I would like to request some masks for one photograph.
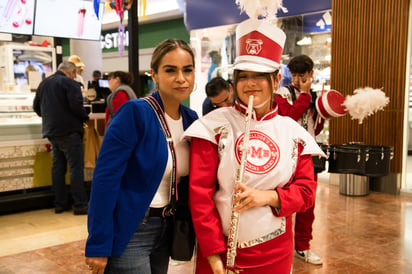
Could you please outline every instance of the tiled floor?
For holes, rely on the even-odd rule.
[[[388,195],[374,192],[362,197],[351,197],[339,194],[339,187],[335,184],[330,184],[322,179],[318,188],[316,203],[316,219],[314,225],[314,238],[312,242],[312,249],[323,258],[324,266],[316,266],[307,264],[299,260],[294,261],[294,273],[386,273],[412,273],[412,197],[403,195],[399,196]],[[0,274],[31,273],[89,273],[84,263],[84,244],[86,236],[86,216],[74,216],[69,212],[59,215],[54,214],[52,209],[41,210],[10,215],[0,216]],[[171,263],[169,274],[188,274],[193,272],[193,263],[177,264]]]

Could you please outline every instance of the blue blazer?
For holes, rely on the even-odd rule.
[[[162,179],[168,159],[168,146],[159,121],[149,104],[141,99],[135,99],[127,102],[120,107],[113,119],[105,134],[94,171],[92,185],[88,216],[88,231],[89,235],[86,244],[85,254],[87,257],[120,256],[143,218],[155,194]],[[197,113],[181,104],[180,108],[185,129],[198,118]],[[156,91],[153,95],[164,110],[160,96]]]

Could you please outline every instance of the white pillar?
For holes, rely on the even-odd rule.
[[[82,75],[86,85],[87,85],[88,81],[92,81],[92,73],[94,70],[98,70],[102,71],[102,52],[101,45],[100,41],[88,40],[84,40],[70,39],[70,55],[78,55],[82,60],[85,65],[85,68]],[[65,58],[66,59],[69,57]]]

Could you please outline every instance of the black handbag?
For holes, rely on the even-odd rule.
[[[151,95],[147,97],[143,98],[153,109],[159,120],[166,139],[170,148],[173,161],[172,177],[171,198],[170,210],[165,214],[170,217],[171,225],[171,234],[169,246],[170,256],[173,260],[184,261],[188,261],[192,260],[195,243],[195,234],[188,203],[189,183],[189,177],[187,176],[181,178],[179,184],[177,184],[176,171],[176,158],[172,137],[164,117],[163,111],[157,102]]]
[[[195,234],[194,230],[191,216],[188,203],[188,193],[189,181],[188,176],[182,178],[178,185],[178,195],[179,199],[177,200],[174,208],[175,212],[172,216],[172,231],[170,249],[170,255],[172,259],[180,261],[190,261],[193,255],[194,248],[195,244]]]

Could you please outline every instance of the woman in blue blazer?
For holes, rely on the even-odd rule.
[[[127,102],[116,112],[105,134],[94,171],[88,216],[88,237],[85,250],[86,262],[92,273],[152,273],[167,274],[169,260],[167,223],[162,213],[163,209],[169,205],[171,177],[173,163],[170,151],[159,121],[151,107],[144,99],[135,99]],[[198,118],[196,113],[180,103],[191,94],[195,84],[195,65],[193,52],[188,44],[180,40],[170,39],[162,42],[154,50],[151,62],[151,72],[157,91],[152,95],[163,111],[172,136],[176,158],[177,179],[188,175],[189,167],[189,144],[181,138],[183,132],[192,122]]]

